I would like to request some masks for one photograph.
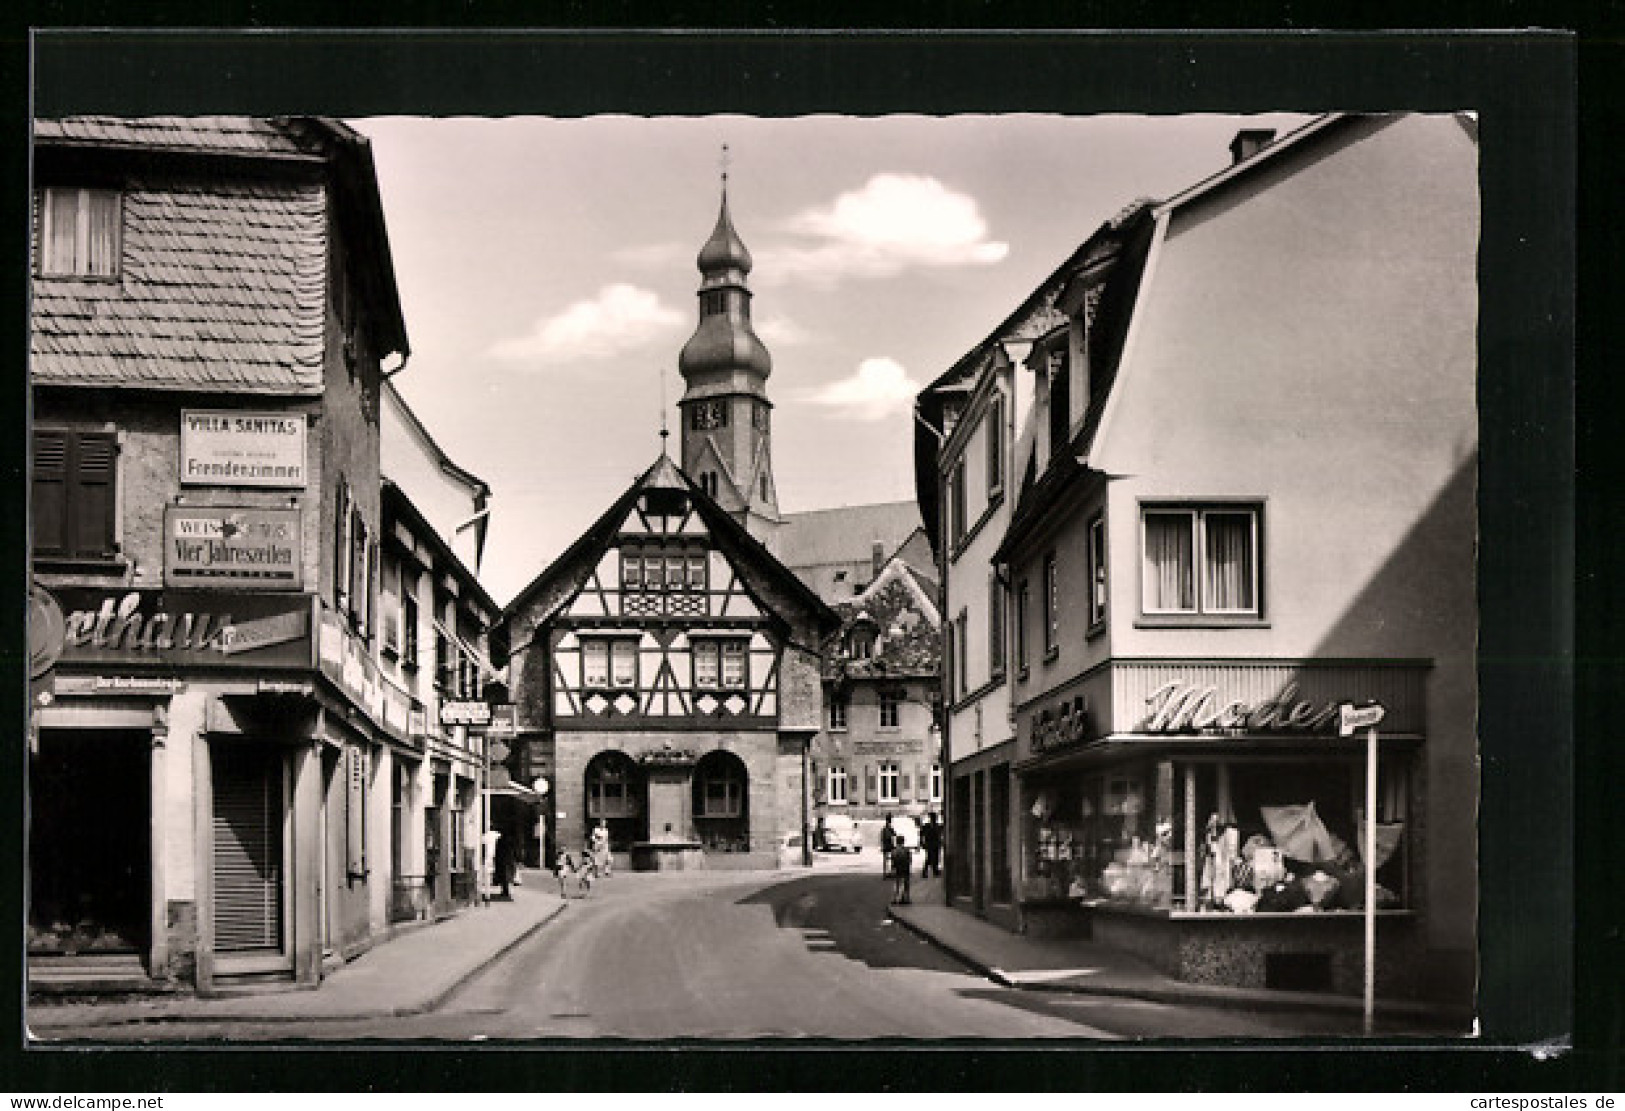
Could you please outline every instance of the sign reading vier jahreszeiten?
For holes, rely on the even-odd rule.
[[[281,507],[230,507],[175,505],[165,507],[164,580],[167,586],[196,587],[221,586],[255,589],[299,589],[302,585],[302,547],[299,509]]]
[[[307,418],[303,412],[213,410],[182,410],[180,482],[184,485],[213,485],[243,487],[304,488],[307,484],[306,463]]]

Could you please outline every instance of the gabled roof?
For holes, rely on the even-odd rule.
[[[486,496],[490,495],[490,487],[485,481],[452,460],[438,444],[391,380],[386,378],[383,384],[383,392],[395,401],[408,427],[422,443],[441,469],[447,474],[466,485],[477,495]]]
[[[1138,198],[1106,221],[1065,259],[999,324],[955,363],[917,395],[915,406],[915,465],[916,497],[932,544],[940,533],[937,482],[938,461],[947,436],[942,433],[942,402],[946,394],[972,392],[978,379],[993,365],[1003,344],[1036,340],[1067,322],[1057,303],[1064,288],[1078,272],[1090,265],[1100,237],[1142,216],[1155,203],[1147,198]]]
[[[825,674],[829,679],[936,676],[940,669],[941,656],[940,617],[936,605],[919,584],[908,563],[894,557],[862,593],[834,607],[842,618],[842,633],[825,647]],[[840,642],[846,631],[859,622],[873,624],[877,633],[871,656],[859,659],[847,657],[845,644]]]
[[[792,569],[871,561],[874,544],[879,543],[885,556],[890,558],[921,526],[918,504],[909,501],[837,507],[787,514],[771,541],[780,561]]]
[[[235,116],[149,117],[80,116],[57,119],[35,119],[34,142],[61,145],[80,144],[97,148],[120,147],[146,151],[160,150],[268,155],[313,156],[313,152],[282,125],[270,118]]]
[[[764,572],[775,577],[775,585],[799,602],[815,621],[822,637],[839,626],[840,617],[728,513],[716,504],[663,453],[574,543],[506,605],[500,624],[506,626],[552,588],[556,590],[540,620],[550,619],[561,605],[584,584],[644,490],[656,488],[682,489],[687,495],[719,550],[736,559],[735,565],[747,582]]]
[[[352,246],[353,269],[367,296],[373,344],[380,356],[408,351],[370,150],[364,138],[335,120],[238,117],[155,118],[77,117],[34,121],[37,180],[113,180],[122,184],[120,275],[114,282],[41,277],[32,283],[30,371],[36,384],[307,396],[323,391],[326,350],[327,259],[330,216],[338,215]]]

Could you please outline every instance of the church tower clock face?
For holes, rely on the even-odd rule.
[[[704,401],[696,403],[693,407],[692,427],[696,430],[708,430],[726,427],[727,419],[727,411],[725,403],[721,401]]]

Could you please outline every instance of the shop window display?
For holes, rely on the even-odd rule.
[[[1065,900],[1082,904],[1192,913],[1304,913],[1363,910],[1365,884],[1361,828],[1364,794],[1363,765],[1352,759],[1257,758],[1157,761],[1030,787],[1024,821],[1023,899],[1029,902]],[[1404,835],[1408,814],[1408,775],[1403,764],[1392,762],[1379,774],[1377,829],[1377,908],[1405,907],[1409,869]],[[1194,866],[1188,874],[1186,857],[1193,846]],[[1186,837],[1187,820],[1194,826],[1195,838]]]

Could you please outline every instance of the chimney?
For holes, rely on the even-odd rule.
[[[884,565],[884,549],[882,545],[879,541],[875,541],[872,545],[871,555],[872,569],[872,576],[878,577]]]
[[[1272,141],[1276,133],[1274,129],[1242,129],[1237,132],[1230,145],[1230,151],[1232,155],[1232,164],[1238,163],[1252,156]]]

